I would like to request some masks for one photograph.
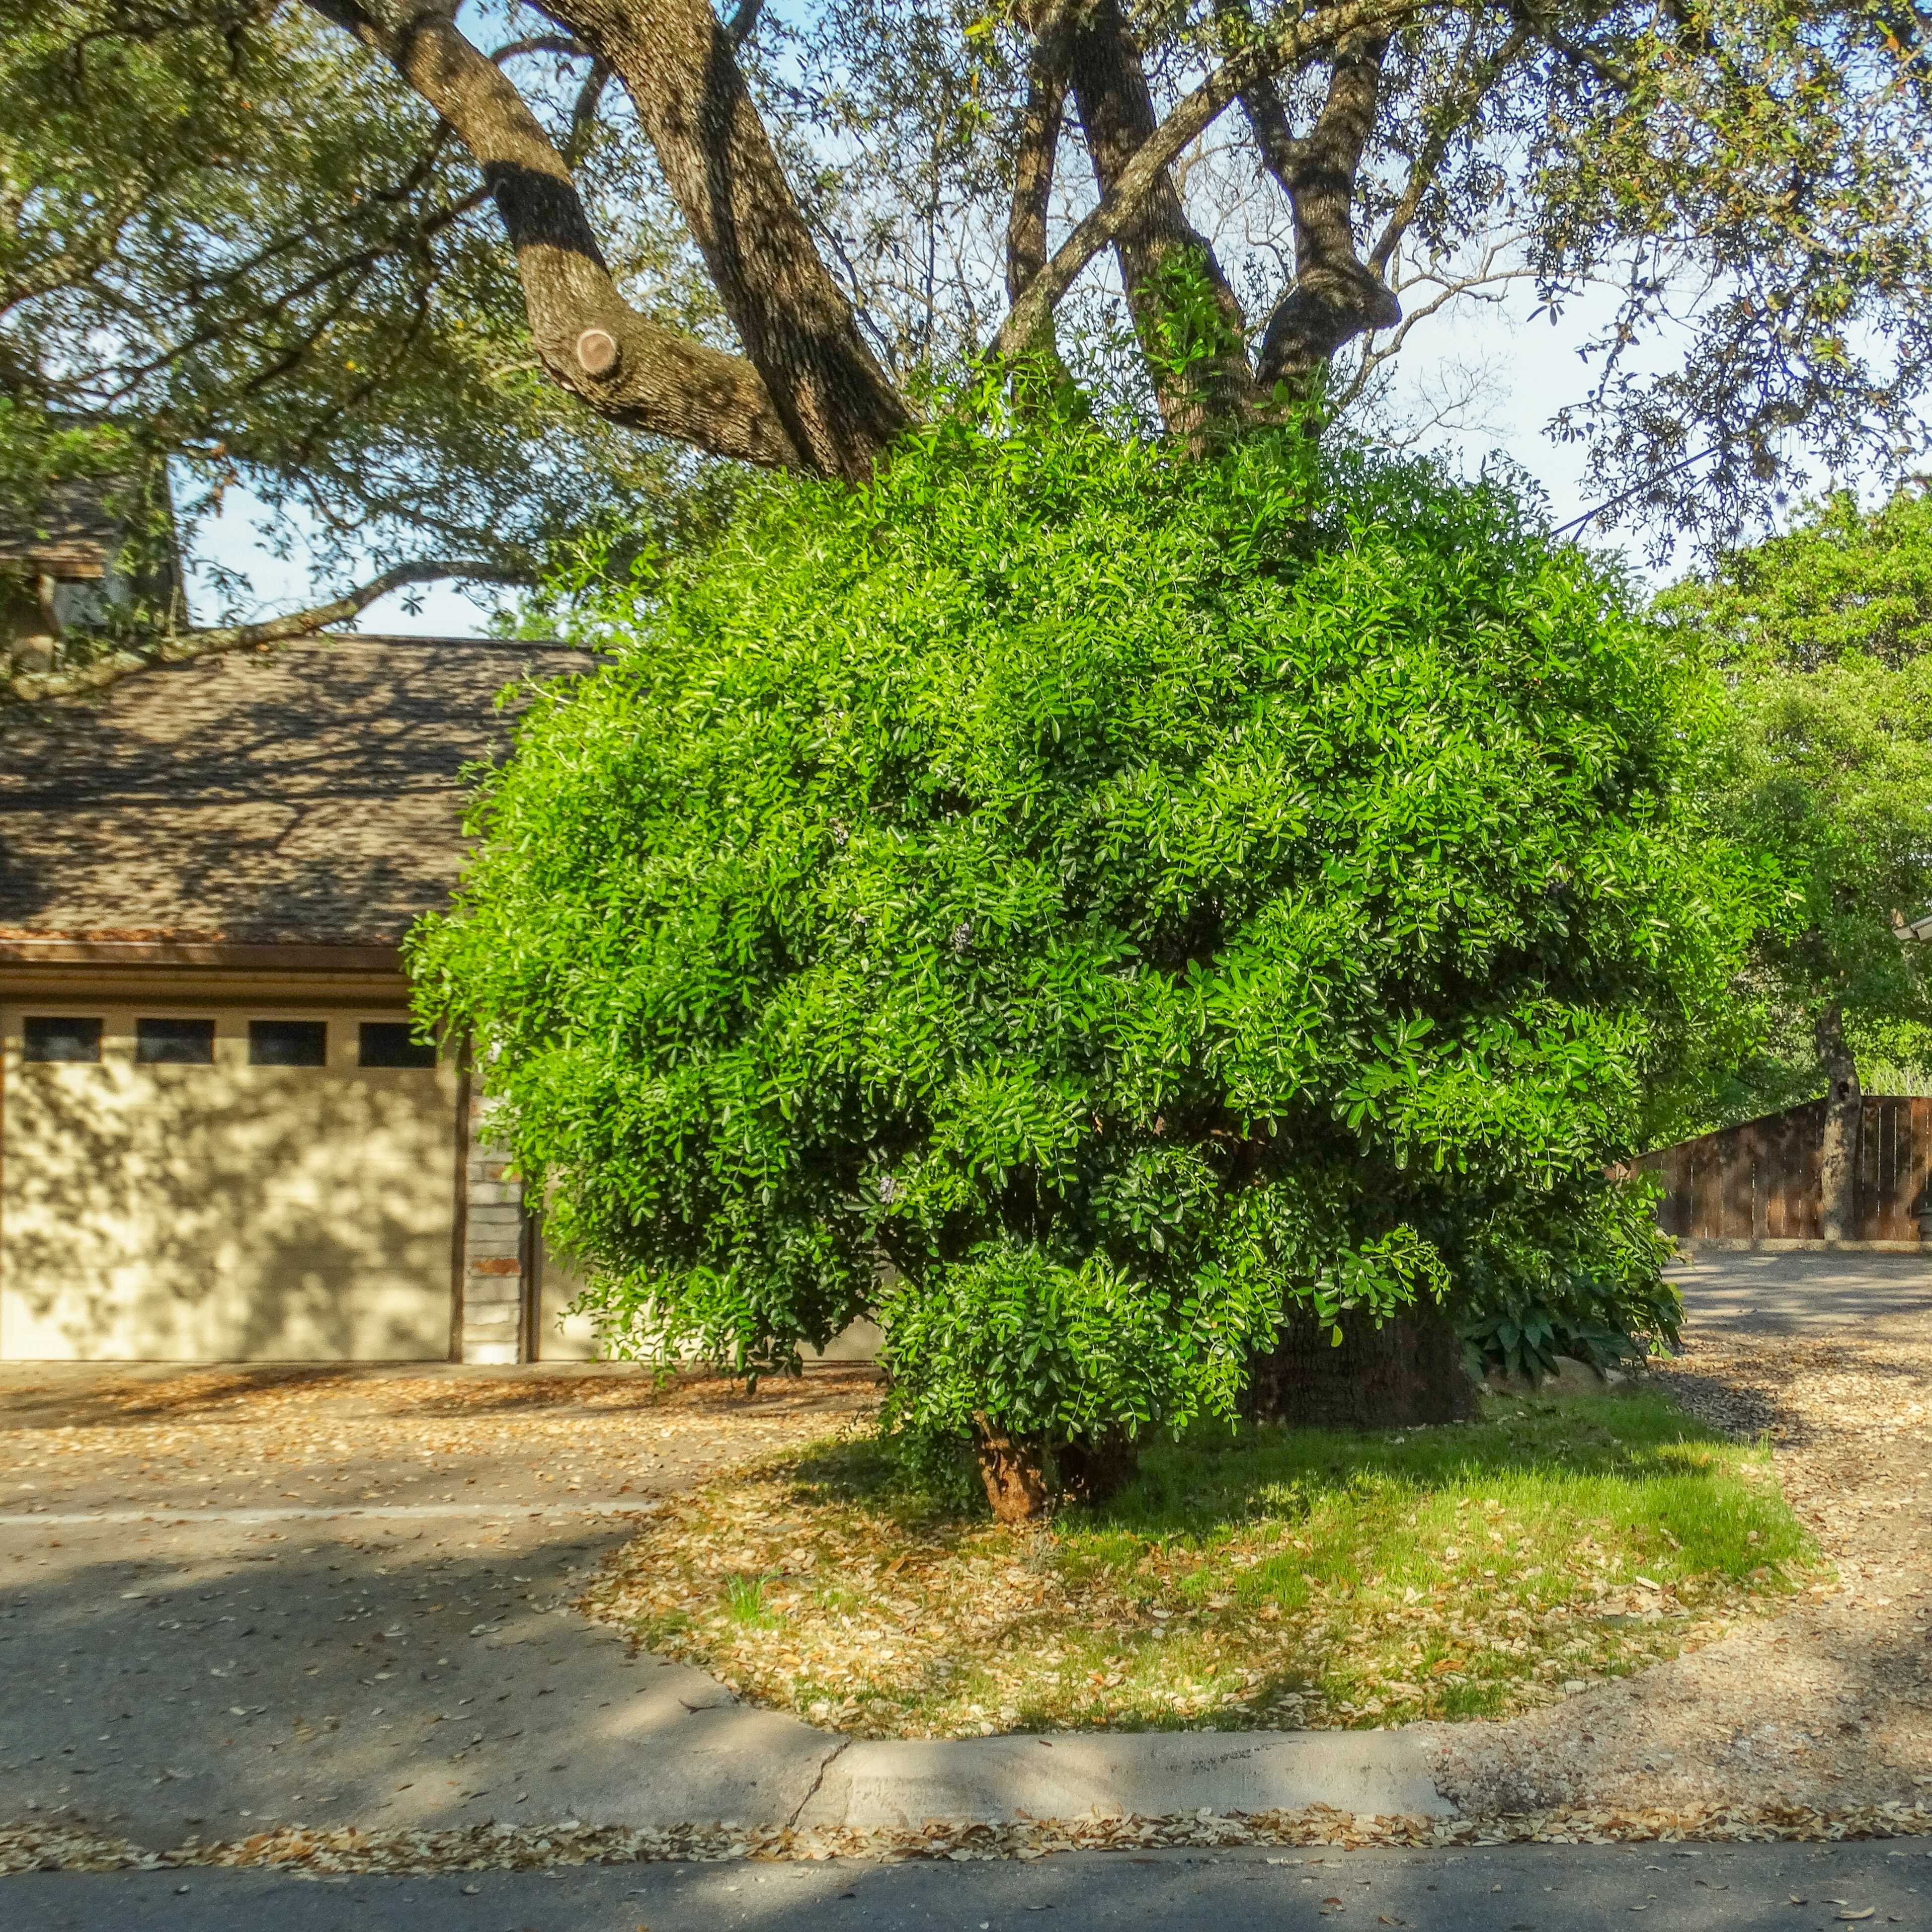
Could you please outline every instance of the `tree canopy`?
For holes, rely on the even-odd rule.
[[[622,430],[559,392],[532,358],[514,275],[474,162],[416,94],[306,9],[243,4],[161,9],[106,0],[22,0],[0,40],[0,510],[10,527],[32,526],[54,484],[170,466],[185,530],[238,487],[299,520],[326,577],[372,576],[364,590],[442,575],[533,583],[557,542],[608,524],[645,536],[687,511],[691,454]],[[580,151],[603,145],[616,196],[610,228],[614,254],[644,267],[664,260],[644,200],[627,212],[625,161],[601,122],[586,120]],[[533,46],[512,57],[531,67],[556,60]]]
[[[701,0],[566,0],[544,10],[624,88],[729,333],[669,330],[634,307],[605,268],[591,164],[574,170],[533,108],[450,15],[369,0],[316,1],[431,102],[482,164],[514,245],[538,356],[557,381],[610,416],[735,458],[862,476],[918,408],[918,374],[938,356],[1046,354],[1055,312],[1102,253],[1110,251],[1164,428],[1183,438],[1235,433],[1370,357],[1434,292],[1510,264],[1555,304],[1606,274],[1621,290],[1594,418],[1600,472],[1642,501],[1724,527],[1758,507],[1796,456],[1898,455],[1920,445],[1928,276],[1923,22],[1895,6],[1740,0],[1666,8],[1360,0],[1286,9],[1035,0],[982,15],[923,0],[832,0],[794,21],[746,4],[724,22]],[[1682,360],[1646,376],[1633,352],[1674,311],[1688,335]]]
[[[1280,8],[1244,0],[1007,0],[987,13],[944,0],[826,0],[803,10],[675,0],[562,0],[541,9],[364,0],[23,0],[0,48],[10,112],[0,142],[0,358],[17,435],[103,410],[151,432],[214,492],[232,481],[308,510],[324,544],[401,569],[467,562],[527,573],[554,533],[604,514],[632,526],[680,515],[693,454],[860,479],[944,386],[986,356],[1200,449],[1319,400],[1327,415],[1373,392],[1408,330],[1446,299],[1525,281],[1551,313],[1607,286],[1616,295],[1592,402],[1564,418],[1617,512],[1723,538],[1767,510],[1796,465],[1907,464],[1923,446],[1932,238],[1927,209],[1925,17],[1897,0],[1674,0],[1662,8],[1588,0],[1338,0]]]
[[[1813,505],[1785,534],[1728,556],[1706,577],[1678,586],[1659,601],[1664,614],[1701,632],[1730,690],[1731,733],[1714,791],[1733,834],[1780,880],[1785,903],[1759,933],[1754,967],[1766,1022],[1768,1058],[1747,1067],[1742,1091],[1719,1090],[1736,1112],[1826,1090],[1837,1102],[1828,1152],[1848,1158],[1862,1084],[1857,1062],[1860,1042],[1918,1036],[1932,1021],[1932,956],[1909,928],[1932,912],[1932,498],[1914,485],[1870,513],[1844,493]]]

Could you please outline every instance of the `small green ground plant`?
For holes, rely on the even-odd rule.
[[[1772,1477],[1768,1455],[1709,1434],[1655,1394],[1582,1399],[1492,1398],[1480,1423],[1371,1437],[1270,1430],[1208,1432],[1148,1450],[1132,1483],[1105,1504],[1066,1509],[1042,1528],[1010,1528],[964,1514],[876,1436],[835,1443],[688,1502],[614,1558],[585,1601],[655,1650],[693,1660],[749,1698],[866,1736],[963,1736],[1010,1730],[1377,1726],[1419,1718],[1500,1718],[1711,1640],[1742,1610],[1786,1593],[1816,1559]]]

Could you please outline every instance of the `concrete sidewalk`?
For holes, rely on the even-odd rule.
[[[598,1517],[553,1508],[495,1520],[339,1516],[296,1523],[149,1519],[144,1525],[0,1522],[0,1565],[8,1586],[0,1634],[0,1819],[68,1814],[158,1850],[188,1836],[240,1837],[278,1822],[440,1828],[497,1820],[655,1827],[725,1820],[749,1825],[915,1826],[929,1816],[961,1819],[1293,1809],[1319,1802],[1361,1813],[1443,1812],[1420,1746],[1398,1733],[1066,1735],[932,1742],[849,1741],[737,1700],[700,1671],[640,1654],[566,1604],[604,1546],[648,1528],[649,1514]]]

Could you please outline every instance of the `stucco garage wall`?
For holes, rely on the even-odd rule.
[[[535,1244],[538,1251],[537,1331],[531,1352],[531,1360],[585,1360],[597,1358],[600,1352],[596,1332],[590,1316],[566,1312],[584,1287],[584,1275],[575,1263],[553,1251],[538,1234]],[[884,1339],[881,1330],[872,1321],[860,1319],[832,1338],[824,1352],[806,1350],[805,1360],[834,1362],[868,1362],[877,1360]]]
[[[31,999],[0,1007],[4,1057],[0,1111],[0,1359],[441,1360],[450,1348],[457,1078],[452,1069],[362,1069],[356,1064],[358,1022],[405,1017],[397,1011],[262,1004],[103,1006]],[[248,1021],[286,1016],[329,1021],[328,1064],[319,1069],[248,1065]],[[20,1023],[26,1012],[94,1014],[104,1021],[100,1063],[26,1063]],[[134,1052],[136,1016],[213,1018],[216,1034],[214,1065],[136,1065]]]
[[[566,1312],[582,1289],[583,1277],[574,1263],[556,1255],[539,1237],[536,1335],[532,1338],[532,1358],[545,1360],[592,1360],[599,1354],[595,1329],[589,1316]]]

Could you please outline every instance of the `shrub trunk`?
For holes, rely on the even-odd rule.
[[[1463,1366],[1461,1342],[1446,1312],[1430,1306],[1418,1307],[1378,1324],[1364,1312],[1345,1312],[1340,1319],[1342,1342],[1334,1345],[1329,1326],[1305,1316],[1285,1326],[1274,1351],[1254,1360],[1247,1402],[1254,1420],[1284,1425],[1360,1430],[1471,1420],[1479,1412],[1478,1390]]]
[[[994,1518],[1004,1525],[1034,1520],[1045,1514],[1052,1497],[1046,1444],[1042,1438],[1014,1435],[976,1416],[974,1436],[979,1469]]]
[[[995,1520],[1007,1525],[1033,1520],[1044,1515],[1054,1501],[1066,1497],[1096,1502],[1112,1495],[1131,1479],[1138,1466],[1138,1447],[1124,1436],[1110,1436],[1097,1443],[1076,1442],[1052,1446],[1041,1437],[1018,1436],[1000,1429],[982,1416],[975,1418],[974,1443],[980,1473]]]

